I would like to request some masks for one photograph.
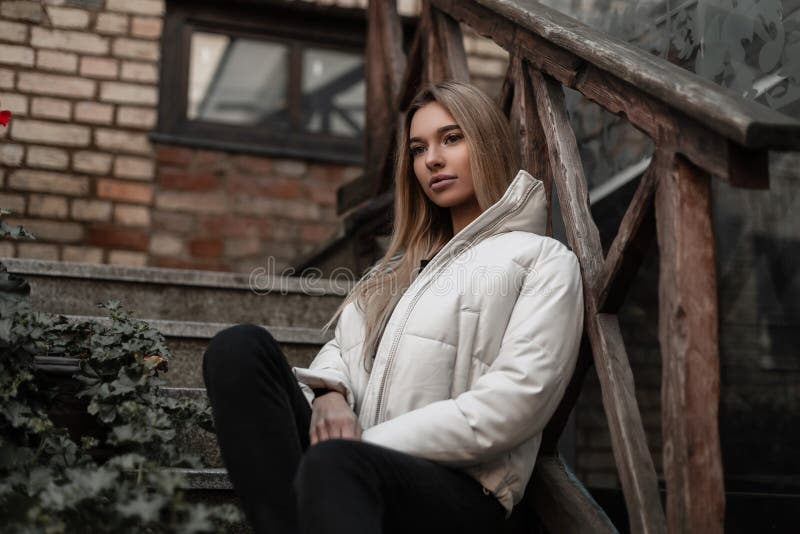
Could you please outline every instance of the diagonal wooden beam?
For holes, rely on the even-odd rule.
[[[604,407],[610,430],[615,459],[627,504],[631,531],[637,533],[665,533],[665,520],[661,506],[654,466],[648,449],[644,430],[635,396],[633,377],[616,315],[597,313],[596,294],[603,268],[600,238],[589,209],[587,189],[575,136],[568,119],[562,87],[558,82],[533,70],[530,74],[540,117],[547,141],[550,162],[569,241],[580,262],[583,279],[586,305],[586,325],[601,386]]]
[[[459,23],[447,14],[431,5],[427,0],[423,0],[423,18],[427,19],[428,32],[426,36],[425,47],[425,58],[423,74],[424,83],[431,83],[448,80],[454,80],[469,82],[470,78],[462,34]]]
[[[366,121],[366,130],[369,134],[365,136],[366,154],[365,176],[372,181],[374,189],[380,181],[375,179],[385,170],[384,165],[394,140],[392,135],[395,128],[386,128],[386,124],[394,124],[397,114],[395,104],[402,80],[403,73],[406,69],[406,58],[402,48],[403,42],[402,28],[395,1],[370,1],[368,7],[368,22],[366,74],[367,78]]]
[[[558,456],[540,454],[537,459],[532,478],[526,496],[532,503],[549,532],[561,534],[580,534],[584,533],[601,534],[605,533],[614,534],[618,532],[604,511],[569,470]]]
[[[514,84],[510,118],[511,125],[514,137],[518,140],[521,166],[533,176],[541,180],[544,184],[547,214],[546,235],[552,235],[551,199],[552,182],[549,158],[546,148],[547,144],[539,117],[528,71],[527,63],[516,55],[511,57],[510,66],[511,76]]]
[[[659,277],[659,338],[662,356],[662,422],[664,469],[667,486],[667,519],[670,532],[700,532],[712,534],[723,532],[725,499],[718,424],[719,389],[718,318],[714,240],[711,217],[710,176],[679,155],[663,153],[657,154],[659,162],[655,204],[660,266]]]
[[[510,117],[514,91],[514,85],[513,72],[514,68],[513,61],[513,55],[510,59],[502,84],[500,92],[497,99],[497,103],[507,117]]]
[[[616,313],[621,306],[655,235],[655,223],[654,198],[657,171],[655,162],[651,162],[641,179],[623,218],[616,236],[606,256],[597,293],[597,310],[605,313]]]

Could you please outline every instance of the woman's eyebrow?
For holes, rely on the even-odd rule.
[[[443,126],[438,129],[437,132],[439,134],[455,129],[461,129],[459,128],[461,127],[456,124],[452,124],[444,126]],[[421,138],[417,137],[413,137],[409,139],[409,143],[417,141],[421,142],[423,141]]]

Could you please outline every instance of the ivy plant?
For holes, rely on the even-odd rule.
[[[100,305],[111,316],[108,322],[87,321],[73,322],[61,315],[32,311],[28,297],[30,289],[24,278],[11,274],[0,262],[0,521],[4,533],[195,533],[219,531],[243,518],[233,504],[212,506],[189,502],[182,488],[186,484],[179,473],[164,467],[201,467],[200,457],[184,454],[177,445],[178,437],[196,427],[214,431],[207,403],[193,399],[171,397],[162,393],[163,380],[159,376],[166,368],[170,353],[161,334],[143,321],[135,319],[115,301]],[[36,366],[37,356],[76,359],[77,364],[66,380],[52,380]],[[66,400],[78,408],[71,416],[81,417],[90,424],[79,433],[58,423]],[[22,229],[0,225],[0,236],[24,237],[27,233]]]

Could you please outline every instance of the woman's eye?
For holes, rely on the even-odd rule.
[[[415,146],[410,149],[410,152],[412,156],[415,156],[419,154],[423,151],[423,147],[419,146]]]
[[[445,139],[445,141],[450,142],[454,142],[459,140],[463,137],[459,134],[449,134]]]

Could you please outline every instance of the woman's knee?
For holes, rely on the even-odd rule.
[[[367,478],[369,473],[368,464],[365,460],[362,442],[344,439],[330,439],[318,443],[310,447],[303,456],[297,470],[294,482],[296,490],[301,493],[311,488],[317,488],[329,486],[335,481],[339,481],[344,477],[351,477],[361,479]]]
[[[263,360],[282,357],[277,342],[267,329],[253,324],[239,324],[219,331],[210,341],[203,356],[204,373],[233,373],[239,375],[245,375],[255,372],[260,364],[264,364]]]

